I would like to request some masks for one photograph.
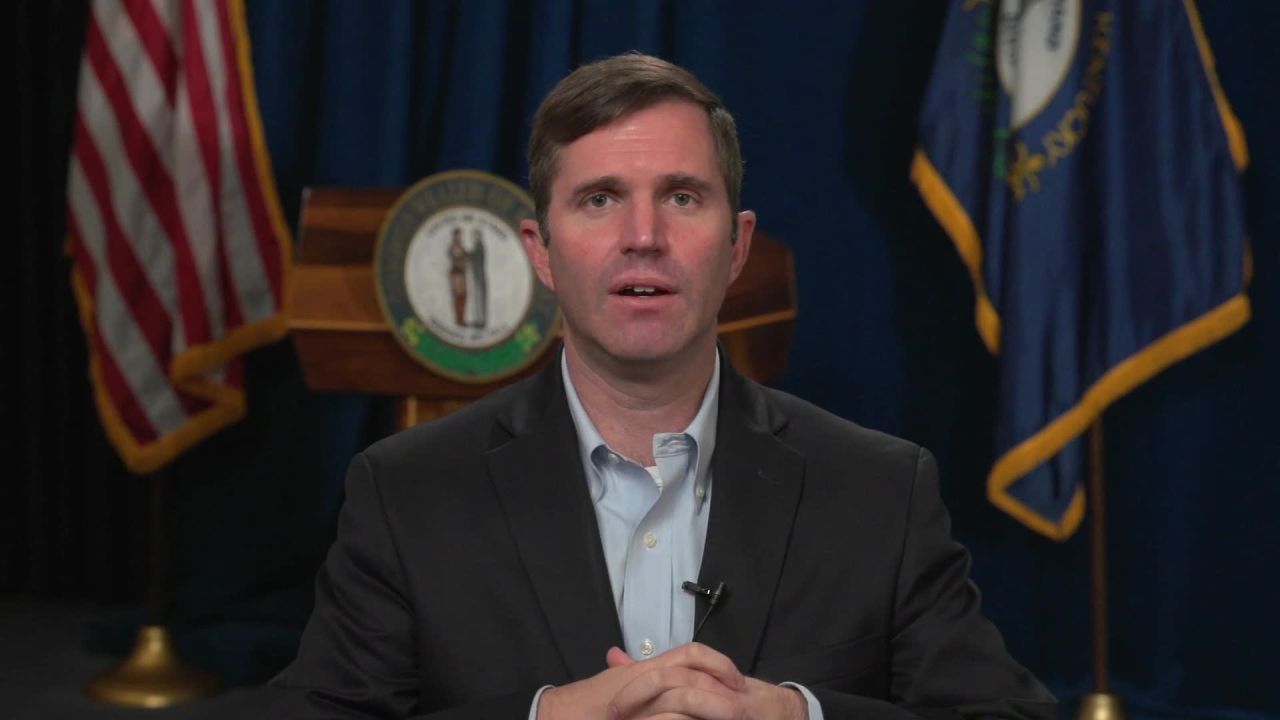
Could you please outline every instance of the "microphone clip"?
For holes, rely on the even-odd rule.
[[[703,587],[692,581],[684,581],[681,586],[684,591],[707,598],[708,606],[701,619],[695,628],[692,639],[696,640],[707,620],[720,601],[727,593],[726,582],[718,581],[714,588]]]
[[[726,585],[723,581],[719,581],[714,588],[703,587],[692,581],[685,581],[681,585],[682,589],[693,594],[706,597],[710,607],[715,607],[727,593]]]

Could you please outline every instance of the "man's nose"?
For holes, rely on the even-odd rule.
[[[658,205],[651,201],[639,201],[631,204],[622,234],[622,252],[639,253],[660,253],[665,249],[666,239],[663,219]]]

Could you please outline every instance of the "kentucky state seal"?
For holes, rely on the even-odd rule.
[[[499,177],[479,171],[459,170],[431,175],[410,188],[395,203],[380,229],[374,260],[375,279],[380,306],[399,343],[417,360],[438,374],[460,382],[485,383],[515,374],[536,360],[558,333],[560,314],[554,295],[538,281],[520,240],[519,221],[535,216],[532,200],[521,188]]]

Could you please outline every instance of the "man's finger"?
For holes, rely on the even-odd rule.
[[[624,651],[616,646],[611,646],[606,654],[606,659],[607,667],[611,668],[627,666],[637,662]]]
[[[742,705],[734,694],[726,695],[696,687],[681,686],[669,689],[635,706],[610,705],[610,716],[616,720],[635,720],[660,714],[671,713],[687,716],[699,720],[742,720],[744,716]]]
[[[693,715],[710,720],[734,714],[731,706],[737,703],[736,692],[712,676],[702,671],[680,666],[663,667],[650,664],[648,669],[643,671],[621,688],[610,702],[610,716],[616,719],[629,720],[662,712],[674,712]]]
[[[745,687],[746,679],[727,656],[703,644],[694,642],[677,647],[649,661],[666,666],[680,666],[702,671],[714,677],[732,690],[740,690]]]

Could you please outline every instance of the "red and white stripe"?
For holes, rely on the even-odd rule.
[[[107,433],[132,471],[150,472],[244,413],[241,353],[284,335],[283,307],[289,246],[263,144],[250,72],[242,2],[215,0],[94,0],[83,54],[68,185],[68,225],[75,286],[89,343],[96,398]]]

